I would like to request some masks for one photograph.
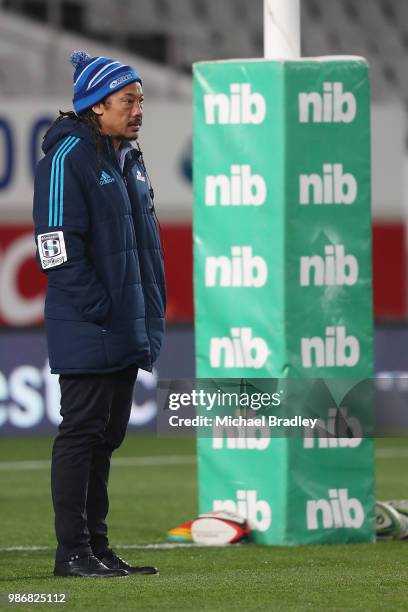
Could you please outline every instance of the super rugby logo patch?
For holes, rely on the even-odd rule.
[[[37,238],[38,245],[38,249],[42,267],[44,270],[50,268],[58,266],[64,263],[67,259],[66,249],[65,245],[64,236],[62,231],[43,234],[39,234]]]

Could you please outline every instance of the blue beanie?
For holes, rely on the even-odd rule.
[[[142,84],[142,79],[134,69],[110,58],[104,57],[90,57],[86,51],[74,51],[71,56],[71,62],[75,69],[74,74],[74,93],[73,104],[75,112],[78,114],[96,104],[114,92],[136,81]]]

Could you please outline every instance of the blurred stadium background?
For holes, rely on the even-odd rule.
[[[73,48],[86,48],[90,53],[117,56],[136,67],[145,79],[146,108],[141,143],[156,192],[156,203],[163,230],[169,298],[168,307],[168,333],[163,353],[154,375],[140,375],[137,397],[139,410],[133,412],[131,427],[153,428],[155,413],[154,390],[157,377],[190,377],[194,371],[191,214],[192,210],[191,163],[192,116],[191,105],[192,86],[191,65],[195,60],[240,57],[259,57],[263,55],[263,0],[108,0],[0,0],[0,436],[53,432],[58,421],[58,386],[56,378],[49,375],[42,326],[42,316],[45,279],[35,265],[31,223],[32,182],[35,165],[39,158],[42,134],[60,109],[71,109],[72,73],[69,56]],[[386,405],[403,403],[404,386],[397,377],[408,371],[407,282],[406,225],[408,217],[407,146],[408,81],[405,74],[408,55],[408,5],[406,0],[302,0],[302,55],[360,54],[368,58],[371,66],[372,91],[373,235],[374,302],[376,323],[376,368],[378,373],[400,373],[381,383],[380,392]]]

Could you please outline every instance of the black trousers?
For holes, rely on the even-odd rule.
[[[96,554],[102,553],[109,545],[106,518],[109,508],[108,483],[112,451],[120,446],[125,436],[131,409],[134,385],[138,370],[135,365],[120,371],[107,374],[85,375],[61,375],[59,379],[61,391],[61,415],[63,419],[54,443],[52,455],[51,484],[57,542],[56,561],[65,561],[76,555],[82,556],[92,552]]]

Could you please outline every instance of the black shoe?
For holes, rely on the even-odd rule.
[[[123,577],[128,575],[128,572],[121,568],[109,568],[101,562],[98,558],[91,554],[86,556],[73,558],[70,561],[55,563],[54,572],[54,576],[75,577],[85,577],[104,578]]]
[[[104,565],[112,570],[125,570],[128,574],[151,575],[158,575],[159,571],[157,567],[151,566],[132,566],[120,557],[119,557],[115,551],[111,549],[107,549],[101,556],[97,556]]]

